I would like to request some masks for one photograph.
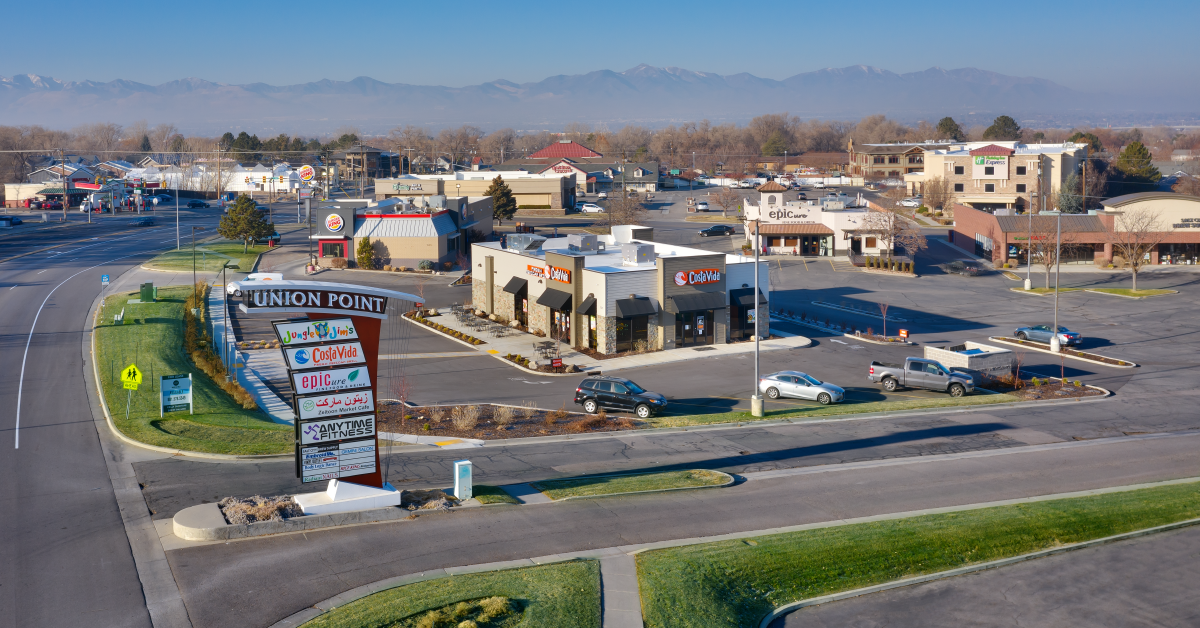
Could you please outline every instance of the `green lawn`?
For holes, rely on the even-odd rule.
[[[159,301],[152,304],[127,304],[128,300],[138,298],[136,293],[117,294],[104,301],[96,330],[96,362],[109,411],[119,430],[128,437],[152,445],[192,451],[227,454],[275,454],[290,451],[294,438],[292,428],[269,421],[259,410],[245,410],[199,369],[183,351],[183,305],[192,288],[179,286],[159,289]],[[160,420],[158,376],[190,373],[193,377],[194,416],[184,412],[170,413]],[[120,380],[121,370],[133,362],[144,375],[138,390],[128,394]],[[113,317],[124,308],[125,325],[113,325]],[[127,398],[130,402],[129,416],[126,420]]]
[[[1140,297],[1159,296],[1169,294],[1175,294],[1179,291],[1168,289],[1142,289],[1136,290],[1124,288],[1092,288],[1086,290],[1092,292],[1130,297]]]
[[[238,265],[240,272],[250,272],[258,255],[270,249],[265,244],[252,246],[243,254],[243,243],[222,240],[207,242],[196,242],[195,261],[197,271],[218,272],[226,260]],[[168,251],[144,263],[144,267],[162,270],[189,271],[193,269],[193,253],[189,238],[181,250]]]
[[[430,611],[455,608],[459,602],[501,596],[521,611],[516,622],[480,624],[480,628],[518,625],[522,628],[600,628],[600,586],[598,561],[589,560],[560,563],[499,571],[451,576],[403,586],[376,593],[331,611],[304,624],[304,628],[361,628],[418,626]],[[449,628],[460,626],[457,622],[436,623],[427,621],[430,628],[445,626]]]
[[[1052,548],[1058,546],[1200,517],[1200,482],[1125,492],[851,525],[651,551],[637,555],[642,604],[646,627],[755,627],[767,613],[786,603]]]
[[[728,483],[733,479],[725,473],[706,470],[688,470],[682,471],[629,475],[609,475],[539,481],[531,485],[552,499],[562,499],[570,497],[600,496],[656,490],[716,486]]]
[[[1009,290],[1014,292],[1030,294],[1035,294],[1043,296],[1048,295],[1053,295],[1055,291],[1054,287],[1049,288],[1041,287],[1034,287],[1029,290],[1025,290],[1021,288],[1010,288]],[[1058,291],[1064,293],[1082,290],[1081,288],[1070,288],[1060,287]]]
[[[978,393],[956,399],[947,395],[943,398],[913,399],[898,401],[864,402],[846,402],[824,406],[820,405],[764,411],[764,417],[755,417],[746,411],[678,416],[662,415],[649,418],[646,422],[647,427],[682,427],[707,424],[745,422],[791,418],[801,419],[852,414],[862,414],[932,408],[954,407],[1019,402],[1020,398],[1005,394]]]
[[[520,504],[519,500],[513,497],[498,487],[487,485],[476,485],[472,487],[472,496],[481,503],[486,504],[499,503]]]

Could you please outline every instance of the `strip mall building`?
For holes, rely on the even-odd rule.
[[[586,234],[549,239],[532,235],[510,235],[502,246],[498,241],[472,244],[473,306],[506,320],[517,320],[533,332],[540,331],[575,346],[609,354],[632,350],[644,344],[651,349],[676,349],[753,339],[754,323],[754,261],[750,258],[653,242],[653,229],[626,225],[612,227],[613,235],[601,236]],[[759,334],[769,335],[767,263],[759,264]]]

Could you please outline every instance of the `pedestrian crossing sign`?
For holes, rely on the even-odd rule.
[[[122,371],[121,380],[125,389],[133,390],[137,390],[139,385],[142,381],[143,377],[141,371],[137,368],[135,364],[131,364]]]

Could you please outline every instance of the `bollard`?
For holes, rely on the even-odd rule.
[[[461,501],[472,498],[472,463],[468,460],[460,460],[454,462],[454,496]]]

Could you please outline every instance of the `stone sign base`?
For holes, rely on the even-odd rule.
[[[401,491],[395,489],[389,484],[385,484],[384,489],[344,482],[335,479],[330,481],[326,492],[298,494],[293,498],[301,508],[305,515],[338,513],[387,507],[401,505]]]

